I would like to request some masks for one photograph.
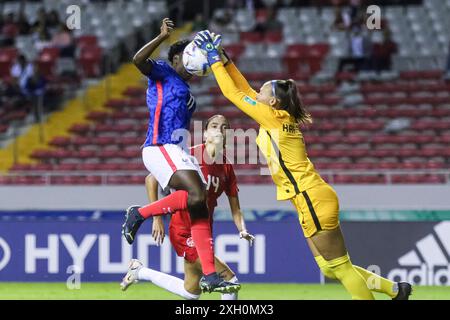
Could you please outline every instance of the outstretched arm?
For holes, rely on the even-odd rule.
[[[225,64],[225,68],[237,87],[248,96],[255,100],[256,97],[256,92],[250,85],[246,79],[234,63],[230,59],[229,63]]]
[[[157,245],[161,245],[164,240],[165,234],[164,224],[162,216],[153,216],[152,235],[154,240],[156,241]],[[145,184],[147,193],[150,203],[154,202],[158,200],[158,183],[156,179],[150,174],[145,178]]]
[[[261,125],[267,127],[273,126],[274,118],[273,111],[270,106],[260,103],[240,89],[237,86],[223,65],[221,61],[213,64],[211,67],[217,82],[224,96],[232,102],[237,107]]]
[[[155,38],[151,41],[145,45],[137,52],[133,58],[133,62],[138,69],[139,69],[141,73],[147,76],[149,75],[152,69],[153,63],[150,58],[152,54],[159,46],[163,42],[169,37],[172,30],[174,26],[173,22],[168,18],[164,18],[162,22],[160,34]]]
[[[270,106],[257,102],[255,99],[248,95],[237,86],[224,66],[218,49],[221,40],[220,35],[213,40],[210,33],[207,31],[201,31],[196,36],[194,40],[196,44],[205,54],[221,90],[224,96],[245,113],[252,118],[262,126],[268,128],[278,124],[274,116],[274,111]]]
[[[238,196],[230,196],[228,197],[233,219],[236,226],[239,232],[240,238],[244,238],[249,242],[251,246],[254,240],[254,236],[247,231],[244,218],[241,210]]]

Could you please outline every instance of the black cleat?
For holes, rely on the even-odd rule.
[[[397,283],[398,287],[398,293],[396,297],[391,300],[408,300],[410,295],[412,294],[412,285],[406,282],[399,282]]]
[[[144,221],[145,219],[141,216],[139,212],[138,213],[139,206],[130,206],[127,210],[125,216],[125,221],[123,225],[122,226],[122,234],[125,238],[130,245],[134,242],[135,236],[140,226]]]
[[[223,280],[217,273],[213,273],[202,277],[199,284],[202,292],[206,292],[210,293],[212,292],[229,293],[233,293],[239,291],[242,286],[238,283],[234,283]]]

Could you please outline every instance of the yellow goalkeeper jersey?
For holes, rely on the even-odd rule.
[[[316,171],[312,163],[308,158],[302,134],[295,119],[286,110],[277,110],[272,107],[256,101],[256,93],[250,86],[247,81],[233,63],[229,63],[225,68],[222,62],[218,62],[211,66],[214,74],[224,96],[245,113],[260,124],[259,134],[256,140],[258,146],[265,157],[274,182],[277,187],[277,200],[287,200],[308,189],[325,182]]]

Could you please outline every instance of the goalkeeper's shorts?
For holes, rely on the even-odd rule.
[[[298,212],[300,224],[306,238],[308,238],[320,231],[325,230],[331,230],[337,228],[339,225],[339,203],[337,195],[333,188],[325,182],[300,193],[291,199]]]

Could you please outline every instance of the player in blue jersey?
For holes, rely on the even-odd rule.
[[[133,62],[140,72],[148,78],[147,101],[150,116],[147,135],[143,150],[143,161],[147,169],[164,189],[168,186],[176,191],[165,198],[143,207],[132,206],[127,209],[125,222],[122,227],[122,233],[130,245],[134,242],[136,233],[143,221],[149,217],[173,213],[180,210],[188,210],[190,215],[192,236],[200,259],[204,275],[200,282],[200,288],[205,292],[220,292],[224,293],[237,292],[241,285],[225,281],[217,274],[214,263],[213,243],[206,199],[206,183],[197,161],[194,157],[187,153],[182,146],[184,133],[189,130],[190,120],[196,106],[194,98],[191,94],[188,82],[192,77],[183,66],[182,59],[182,52],[190,41],[186,40],[178,41],[171,45],[168,55],[170,63],[160,60],[156,61],[150,58],[155,49],[169,37],[174,25],[170,19],[166,18],[162,22],[160,34],[140,49],[133,58]]]

